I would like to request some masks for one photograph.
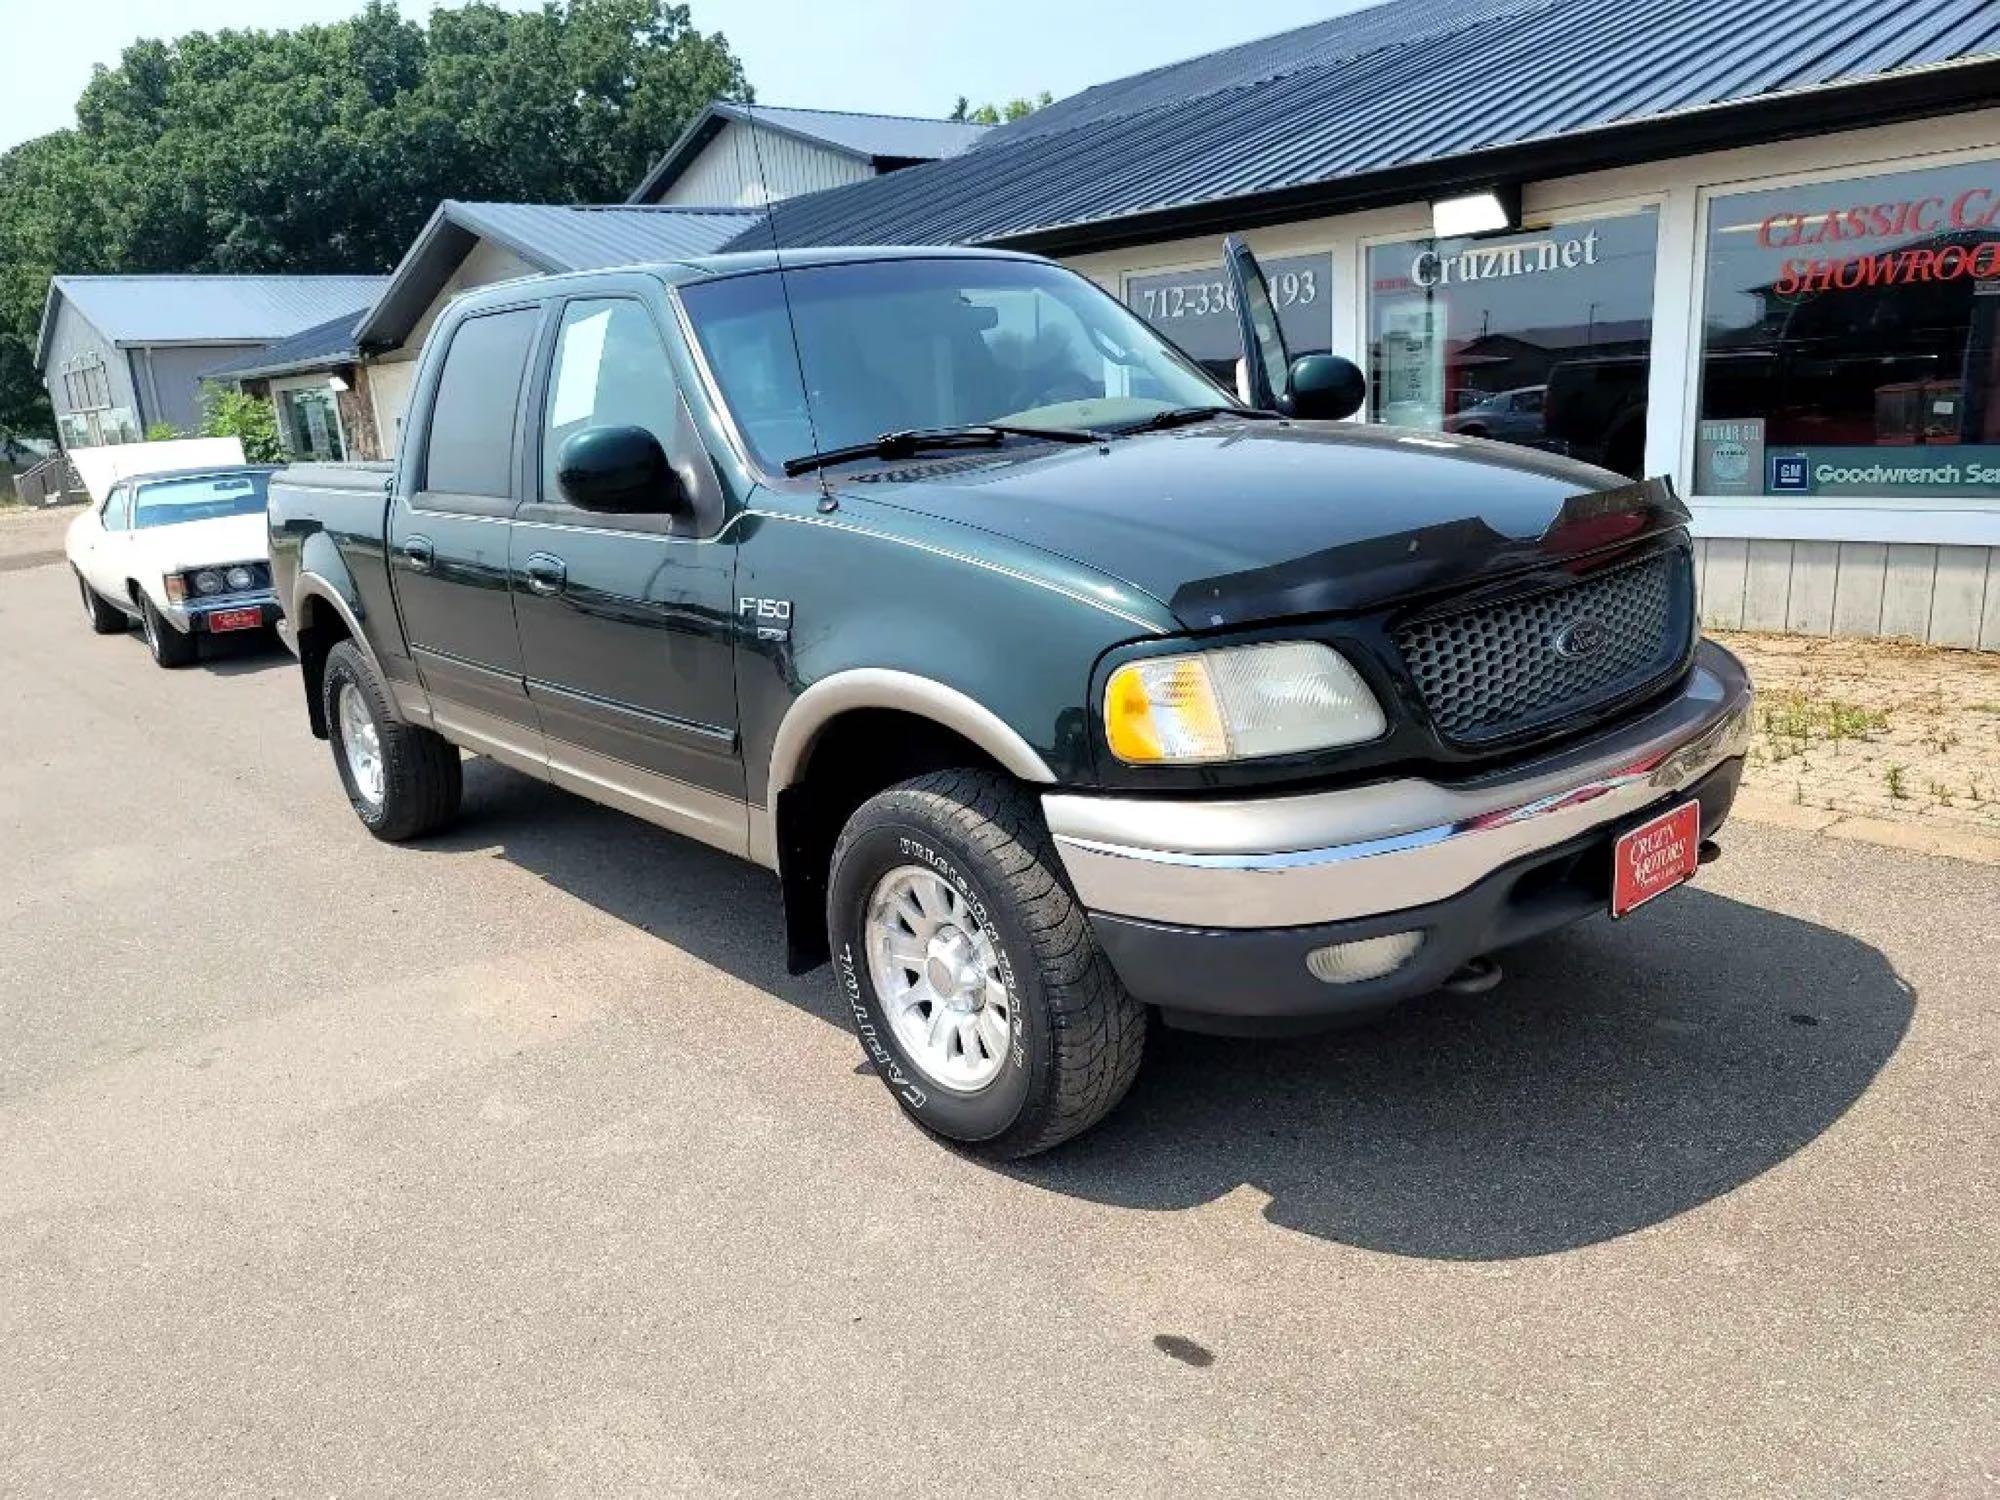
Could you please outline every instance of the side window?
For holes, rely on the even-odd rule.
[[[433,401],[426,451],[424,489],[432,495],[506,499],[511,493],[518,400],[539,316],[534,308],[470,317],[453,334]]]
[[[577,432],[596,426],[638,426],[651,432],[670,456],[677,448],[678,393],[664,345],[643,305],[623,298],[572,301],[563,312],[543,419],[541,497],[546,504],[563,503],[556,479],[562,445]]]
[[[123,531],[130,527],[132,491],[130,487],[122,484],[114,486],[105,503],[101,515],[101,524],[105,531]]]

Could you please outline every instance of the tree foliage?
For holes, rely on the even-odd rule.
[[[1033,100],[1023,97],[1015,98],[998,107],[989,102],[972,108],[966,95],[957,96],[954,108],[948,118],[953,121],[990,125],[1015,122],[1054,102],[1050,91],[1043,90]]]
[[[280,436],[275,409],[270,400],[235,389],[206,384],[203,391],[204,407],[200,435],[204,437],[237,437],[241,442],[246,462],[253,463],[283,463],[287,456]]]
[[[722,35],[697,32],[686,7],[661,0],[552,0],[524,14],[481,2],[432,13],[428,26],[404,20],[387,0],[371,0],[352,20],[288,31],[229,30],[133,43],[114,69],[98,69],[77,103],[77,124],[0,154],[0,430],[47,431],[47,403],[31,362],[49,275],[59,272],[383,272],[392,266],[441,199],[617,203],[711,97],[749,98],[743,72]]]

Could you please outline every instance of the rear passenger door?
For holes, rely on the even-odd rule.
[[[734,546],[727,538],[725,496],[674,375],[659,318],[639,287],[629,295],[594,294],[567,299],[555,316],[533,403],[538,464],[512,536],[514,595],[529,695],[541,714],[554,779],[683,832],[742,852],[746,826],[743,769],[738,749],[733,647]],[[656,436],[691,500],[687,509],[660,515],[605,515],[568,505],[556,479],[562,444],[585,428],[639,426]]]
[[[447,331],[448,343],[418,430],[405,445],[401,485],[391,524],[390,561],[401,620],[440,727],[476,748],[540,771],[544,763],[539,721],[528,695],[509,579],[509,537],[521,491],[523,394],[543,309],[534,304],[469,315]]]

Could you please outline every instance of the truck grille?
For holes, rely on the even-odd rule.
[[[1541,727],[1642,689],[1671,671],[1683,658],[1692,630],[1692,580],[1687,552],[1677,549],[1545,593],[1406,625],[1394,637],[1439,734],[1456,743],[1475,744]]]

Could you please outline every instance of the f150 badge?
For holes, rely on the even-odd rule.
[[[756,640],[780,642],[790,640],[793,606],[789,599],[745,597],[739,599],[739,612],[746,624],[754,628]]]

